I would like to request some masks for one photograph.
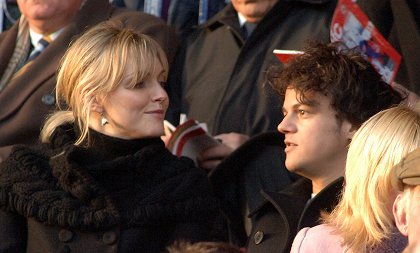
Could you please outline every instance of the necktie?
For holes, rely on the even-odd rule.
[[[29,55],[29,56],[24,65],[17,69],[15,73],[12,78],[12,79],[17,77],[24,73],[28,67],[32,64],[32,62],[36,57],[40,55],[43,50],[47,47],[52,40],[49,36],[45,36],[39,40],[37,44],[34,48]]]
[[[244,39],[247,39],[251,34],[257,25],[257,23],[245,22],[242,27],[242,31],[244,36]]]
[[[39,40],[30,54],[28,58],[27,62],[29,62],[33,60],[39,55],[40,55],[43,50],[49,45],[52,40],[51,39],[49,36],[45,36]]]

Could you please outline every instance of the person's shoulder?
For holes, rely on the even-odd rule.
[[[153,15],[140,11],[135,11],[124,8],[115,8],[111,16],[111,19],[118,20],[128,25],[134,23],[132,24],[137,23],[138,25],[143,24],[151,25],[152,24],[156,25],[167,26],[165,22],[161,19]]]
[[[291,253],[301,252],[299,253],[310,252],[343,252],[343,247],[341,246],[342,240],[340,236],[334,232],[334,228],[330,226],[325,224],[321,224],[310,228],[308,227],[301,229],[294,239],[291,251]]]
[[[6,30],[0,32],[0,41],[6,37],[9,36],[13,36],[15,37],[17,35],[18,31],[18,24],[14,24],[13,26]]]

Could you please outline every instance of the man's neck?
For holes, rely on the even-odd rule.
[[[51,34],[65,27],[68,23],[55,23],[51,21],[52,22],[42,22],[38,21],[36,22],[29,22],[29,26],[31,30],[38,34],[47,35]]]
[[[330,184],[336,180],[344,175],[344,169],[338,169],[337,168],[336,173],[332,173],[326,176],[315,178],[311,179],[312,183],[312,192],[316,194],[317,194]]]

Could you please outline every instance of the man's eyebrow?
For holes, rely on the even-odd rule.
[[[298,108],[300,106],[304,106],[308,107],[315,108],[319,107],[320,103],[314,100],[309,100],[311,101],[300,102],[292,106],[292,108]]]
[[[300,107],[302,106],[313,107],[317,107],[311,104],[303,103],[297,102],[299,103],[296,103],[291,106],[291,110],[296,110]],[[282,112],[286,112],[288,111],[283,105],[282,110]]]

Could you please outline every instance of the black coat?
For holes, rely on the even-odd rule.
[[[245,246],[247,239],[247,229],[249,231],[253,221],[248,218],[249,212],[255,210],[265,199],[260,193],[261,190],[270,191],[279,191],[291,184],[298,176],[289,172],[284,165],[285,161],[285,155],[284,150],[285,146],[284,139],[284,135],[277,132],[268,132],[253,137],[243,144],[224,160],[213,170],[209,174],[209,179],[216,195],[221,201],[221,207],[225,214],[230,240],[236,244],[241,246]]]
[[[247,253],[254,253],[259,252],[263,253],[272,252],[289,252],[294,238],[299,230],[305,227],[311,227],[320,224],[320,215],[321,211],[331,212],[338,202],[344,179],[340,178],[333,182],[311,199],[312,185],[311,181],[302,177],[294,183],[279,192],[262,192],[267,201],[249,215],[254,219],[254,226],[248,241],[247,248]]]
[[[166,246],[179,239],[194,241],[214,239],[213,222],[217,214],[218,203],[211,193],[206,174],[195,168],[192,161],[185,158],[179,159],[168,152],[160,139],[144,139],[128,141],[110,137],[91,131],[92,148],[73,146],[74,136],[70,129],[61,128],[54,136],[52,144],[38,150],[24,146],[18,146],[13,150],[11,156],[0,166],[0,252],[44,252],[162,252]]]
[[[231,4],[228,5],[205,24],[192,36],[188,44],[175,60],[168,85],[171,101],[170,109],[173,114],[168,116],[173,121],[177,121],[177,112],[186,113],[188,117],[207,123],[210,133],[215,134],[234,132],[243,133],[252,136],[267,131],[275,131],[276,127],[282,118],[281,109],[282,101],[269,85],[264,85],[266,78],[266,71],[273,65],[280,65],[279,60],[273,55],[273,49],[281,49],[302,50],[307,39],[325,42],[330,42],[329,27],[337,0],[279,0],[264,17],[246,41],[242,38],[237,13]]]

